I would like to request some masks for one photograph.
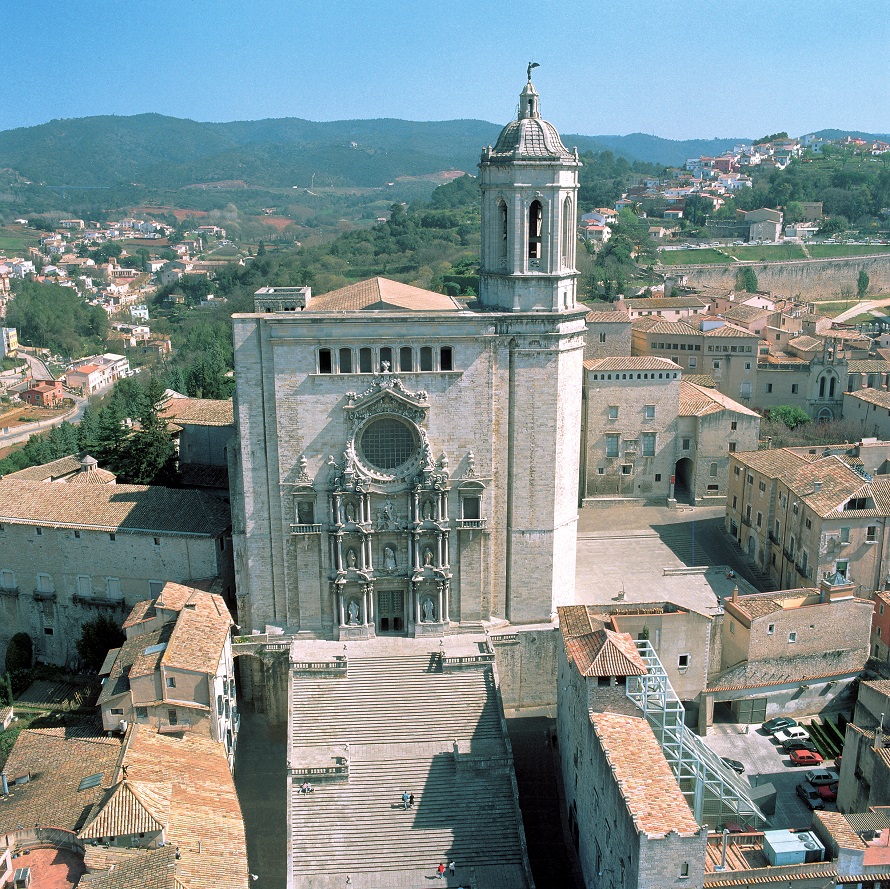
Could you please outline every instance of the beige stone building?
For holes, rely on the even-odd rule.
[[[757,335],[718,318],[704,317],[670,322],[651,317],[640,318],[633,322],[632,341],[632,355],[637,356],[651,356],[669,359],[680,365],[685,373],[710,375],[719,391],[733,399],[738,399],[747,404],[753,396],[759,340]]]
[[[229,762],[233,767],[239,720],[237,710],[230,630],[233,621],[221,596],[168,582],[157,597],[137,603],[123,625],[127,639],[121,648],[111,651],[100,674],[106,676],[98,701],[104,729],[115,732],[133,723],[149,726],[161,732],[195,732],[209,736],[224,746]]]
[[[165,402],[161,413],[168,421],[168,427],[173,434],[177,444],[178,466],[183,485],[224,492],[228,499],[228,465],[230,448],[234,453],[234,422],[232,399],[203,399],[178,396],[174,395]]]
[[[784,449],[732,454],[725,528],[778,588],[810,587],[827,574],[839,574],[855,583],[858,595],[866,596],[885,587],[888,569],[888,517],[890,513],[890,475],[873,475],[861,467],[860,453],[864,446],[851,446],[841,452],[820,456],[822,449]]]
[[[843,395],[843,419],[864,437],[874,437],[884,441],[890,440],[890,392],[884,388],[861,388]]]
[[[585,360],[608,357],[627,356],[631,354],[631,326],[630,317],[618,307],[612,310],[597,310],[588,312],[586,319],[587,333],[584,354]]]
[[[680,365],[666,359],[653,357],[617,357],[584,361],[584,400],[582,422],[582,501],[638,500],[664,502],[674,497],[697,503],[725,498],[728,478],[728,452],[757,447],[760,419],[755,412],[717,392],[683,380]]]
[[[519,113],[481,157],[482,221],[481,287],[478,303],[466,306],[448,297],[377,277],[315,298],[309,291],[265,289],[257,294],[254,312],[234,317],[238,473],[233,498],[240,623],[251,630],[273,627],[322,638],[365,639],[377,634],[437,635],[505,620],[517,623],[548,622],[557,605],[572,600],[577,516],[582,367],[587,312],[576,303],[575,234],[579,161],[539,113],[537,92],[530,81],[521,94]]]
[[[668,297],[633,298],[621,300],[621,304],[628,313],[631,320],[651,316],[660,318],[665,321],[674,321],[686,319],[691,319],[694,315],[706,314],[712,310],[713,304],[707,297],[699,296],[672,296]]]
[[[48,663],[74,665],[78,658],[76,646],[82,624],[103,613],[121,619],[136,602],[158,593],[166,581],[204,585],[230,595],[234,586],[229,506],[221,500],[200,491],[114,484],[114,476],[96,467],[91,458],[72,457],[10,475],[0,481],[0,657],[15,632],[26,631],[34,642],[35,656]]]

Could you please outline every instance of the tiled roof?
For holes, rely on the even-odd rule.
[[[717,388],[717,385],[710,374],[693,374],[685,373],[683,379],[688,382],[693,383],[698,386],[709,389],[713,389]]]
[[[585,320],[588,324],[595,323],[630,323],[629,315],[625,312],[620,310],[605,311],[593,310],[586,315]]]
[[[886,513],[883,494],[886,486],[869,484],[867,480],[848,466],[838,455],[830,455],[802,465],[785,479],[789,488],[822,518],[841,514],[841,507],[853,496],[872,496],[875,500],[875,508],[844,512],[845,515],[861,517],[868,515],[882,515]],[[814,483],[819,483],[819,491]]]
[[[109,836],[122,836],[160,832],[166,828],[169,817],[171,785],[163,782],[141,783],[124,779],[108,790],[85,826],[78,834],[81,839],[96,839]]]
[[[11,784],[16,777],[31,774],[29,783],[11,787],[9,796],[0,798],[0,833],[14,829],[20,824],[30,826],[36,823],[76,831],[83,825],[111,782],[120,752],[120,739],[110,743],[103,737],[78,737],[61,726],[57,733],[24,729],[19,735],[4,768]],[[96,786],[78,791],[82,779],[96,775],[101,776]]]
[[[685,297],[671,297],[661,298],[657,297],[625,299],[623,303],[633,309],[649,309],[656,310],[690,308],[704,308],[710,305],[708,301],[699,297],[689,296]]]
[[[774,310],[767,308],[748,305],[744,304],[740,304],[720,313],[723,318],[730,321],[746,322],[772,314]]]
[[[823,340],[805,335],[801,335],[788,341],[788,346],[796,349],[799,351],[820,351],[823,347]]]
[[[647,356],[621,356],[587,360],[583,362],[586,370],[593,371],[676,371],[682,370],[681,366],[669,359]]]
[[[745,337],[747,338],[756,337],[757,335],[745,329],[729,323],[717,327],[701,331],[701,334],[706,337]]]
[[[589,677],[622,677],[647,674],[647,670],[645,664],[636,649],[631,636],[626,633],[618,633],[604,628],[588,635],[565,639],[566,650],[568,657],[575,665],[581,675]]]
[[[116,476],[113,472],[97,467],[84,471],[80,471],[68,477],[64,481],[70,485],[103,485],[116,484]]]
[[[820,591],[814,588],[805,588],[793,590],[761,593],[742,596],[735,600],[726,601],[725,606],[738,611],[749,618],[754,619],[784,610],[795,600],[805,600],[808,596],[820,596]]]
[[[130,689],[130,678],[150,674],[156,669],[160,661],[160,652],[146,654],[145,650],[167,642],[173,627],[168,625],[152,632],[128,639],[122,644],[113,663],[97,700],[97,704],[101,706],[120,695],[128,693]]]
[[[126,889],[181,889],[182,884],[176,877],[177,863],[175,846],[167,845],[161,848],[149,850],[127,850],[126,856],[108,856],[114,858],[114,863],[108,862],[110,869],[87,874],[83,876],[78,884],[79,889]],[[88,854],[91,854],[91,866],[95,867],[102,863],[94,853],[93,847],[88,847]]]
[[[768,449],[770,450],[738,452],[734,455],[740,465],[747,467],[761,474],[771,478],[782,478],[795,471],[802,465],[807,462],[807,458],[786,449]]]
[[[82,459],[86,456],[86,452],[81,452],[63,457],[45,464],[29,467],[6,475],[2,478],[8,480],[42,482],[56,480],[80,471]]]
[[[233,620],[223,600],[219,595],[198,591],[194,591],[188,602],[180,611],[162,660],[163,666],[204,673],[215,673]]]
[[[827,832],[837,843],[839,847],[843,849],[865,851],[867,845],[849,823],[845,815],[839,812],[817,811],[813,814],[822,824]]]
[[[561,606],[557,609],[561,633],[565,639],[569,639],[594,633],[604,627],[604,621],[602,617],[601,610],[589,605],[573,605],[569,606]]]
[[[197,588],[169,581],[162,586],[157,596],[152,599],[143,600],[135,604],[123,625],[124,629],[141,622],[151,620],[157,617],[157,609],[179,612],[195,593]]]
[[[886,373],[890,372],[890,361],[877,359],[849,359],[847,362],[847,368],[849,373]]]
[[[231,524],[230,508],[223,501],[204,492],[155,486],[121,485],[95,485],[59,486],[30,481],[20,481],[7,478],[0,481],[0,521],[16,524],[62,526],[121,532],[149,533],[153,532],[210,536],[220,536]]]
[[[756,412],[735,401],[713,389],[708,389],[690,382],[687,377],[680,382],[679,408],[679,416],[701,416],[726,410],[749,416],[759,416]]]
[[[180,737],[164,735],[147,730],[142,726],[132,726],[123,760],[130,781],[151,783],[161,776],[171,785],[169,820],[166,835],[167,842],[179,848],[181,857],[176,863],[176,874],[184,889],[247,889],[249,883],[244,826],[240,807],[224,746],[209,738],[186,732]]]
[[[385,278],[377,277],[359,282],[319,296],[313,296],[305,310],[307,312],[345,312],[366,310],[455,312],[463,310],[463,306],[449,296],[429,291]]]
[[[839,650],[810,655],[769,659],[738,664],[710,678],[707,692],[732,691],[830,679],[834,677],[855,674],[864,668],[868,655],[868,647],[860,649]]]
[[[231,399],[207,399],[180,397],[173,397],[166,402],[160,412],[161,416],[173,420],[180,425],[217,426],[226,426],[234,424],[233,410],[233,403]]]
[[[691,836],[699,833],[699,827],[649,725],[644,719],[612,713],[595,713],[590,716],[593,727],[637,830],[649,837],[663,837],[672,831],[682,836]]]
[[[866,389],[858,389],[850,393],[845,393],[845,398],[851,398],[886,409],[890,409],[890,391],[882,389],[876,389],[868,388]]]
[[[659,334],[682,335],[700,335],[701,331],[682,320],[672,321],[666,321],[656,317],[641,317],[633,320],[632,325],[632,329],[648,333]]]

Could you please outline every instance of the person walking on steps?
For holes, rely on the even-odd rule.
[[[409,797],[409,803],[408,808],[409,808],[413,809],[415,801],[415,798],[413,793],[411,793]]]
[[[439,879],[444,879],[445,875],[446,869],[445,863],[441,861],[437,869]]]
[[[403,793],[401,798],[403,803],[403,807],[406,811],[409,807],[409,804],[411,800],[411,796],[406,789]]]
[[[454,860],[449,860],[448,866],[449,874],[454,877],[455,873],[456,865]]]

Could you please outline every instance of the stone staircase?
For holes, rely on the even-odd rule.
[[[423,886],[441,861],[456,861],[456,875],[436,885],[529,887],[530,881],[516,797],[509,742],[505,736],[493,668],[490,664],[441,673],[437,654],[350,657],[346,678],[295,675],[292,679],[291,714],[291,764],[312,759],[314,752],[348,746],[349,781],[315,783],[312,795],[299,794],[300,776],[291,778],[290,798],[291,864],[294,887],[340,886],[350,874],[353,887]],[[405,790],[415,795],[415,807],[405,812],[400,797]]]

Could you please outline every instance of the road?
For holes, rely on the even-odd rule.
[[[75,402],[75,407],[64,414],[54,418],[37,423],[32,423],[22,426],[10,427],[8,432],[3,431],[4,427],[0,427],[0,449],[8,446],[25,442],[32,435],[39,432],[43,432],[66,421],[73,423],[77,423],[81,420],[88,404],[88,399],[73,395],[69,392],[67,396],[72,398]]]
[[[55,379],[48,369],[45,363],[40,359],[24,351],[20,350],[20,356],[28,362],[32,377],[36,381],[53,381]]]
[[[890,306],[890,298],[882,298],[882,299],[863,301],[837,315],[833,320],[837,322],[842,322],[874,309]]]

